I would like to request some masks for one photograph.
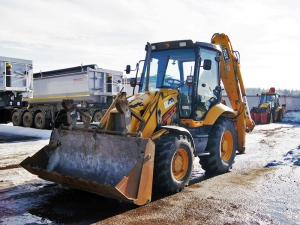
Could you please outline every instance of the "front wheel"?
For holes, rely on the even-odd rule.
[[[206,149],[206,151],[210,153],[210,155],[200,157],[200,163],[202,167],[207,173],[212,174],[221,174],[229,171],[232,166],[236,154],[237,146],[237,134],[233,124],[231,120],[227,118],[220,117],[215,123],[211,129],[209,133],[209,137]]]
[[[270,123],[268,124],[273,123],[273,115],[274,114],[270,113],[268,115],[268,123]]]
[[[185,136],[180,135],[166,134],[168,135],[163,135],[160,139],[156,141],[156,145],[154,173],[154,187],[160,191],[167,192],[178,192],[182,190],[188,183],[192,173],[194,157],[193,152],[193,148],[189,139]]]

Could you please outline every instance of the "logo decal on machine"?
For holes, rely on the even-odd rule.
[[[175,98],[173,97],[164,102],[164,108],[166,109],[175,103]]]
[[[229,61],[230,59],[227,48],[222,48],[222,50],[223,56],[225,61]]]
[[[79,82],[83,81],[83,78],[75,78],[74,77],[73,82]]]

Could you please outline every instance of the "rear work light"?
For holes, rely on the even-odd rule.
[[[186,47],[186,42],[179,42],[179,46],[182,47]]]

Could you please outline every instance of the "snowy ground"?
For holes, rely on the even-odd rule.
[[[300,139],[300,112],[287,112],[282,123],[257,125],[252,133],[247,134],[247,147],[246,154],[237,155],[232,171],[229,173],[211,178],[206,178],[196,158],[195,160],[193,174],[188,188],[177,194],[165,197],[155,196],[151,203],[142,207],[138,207],[113,201],[87,193],[63,187],[47,181],[42,180],[17,165],[27,157],[32,155],[48,143],[51,131],[17,127],[13,127],[12,124],[0,125],[0,224],[89,224],[93,223],[106,224],[129,224],[156,224],[160,223],[167,224],[183,223],[188,224],[194,224],[200,222],[206,224],[300,224]]]

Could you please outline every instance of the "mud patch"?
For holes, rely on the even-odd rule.
[[[41,139],[40,137],[28,136],[19,135],[15,134],[10,134],[2,132],[0,132],[0,143],[12,143],[17,142],[32,141]]]

